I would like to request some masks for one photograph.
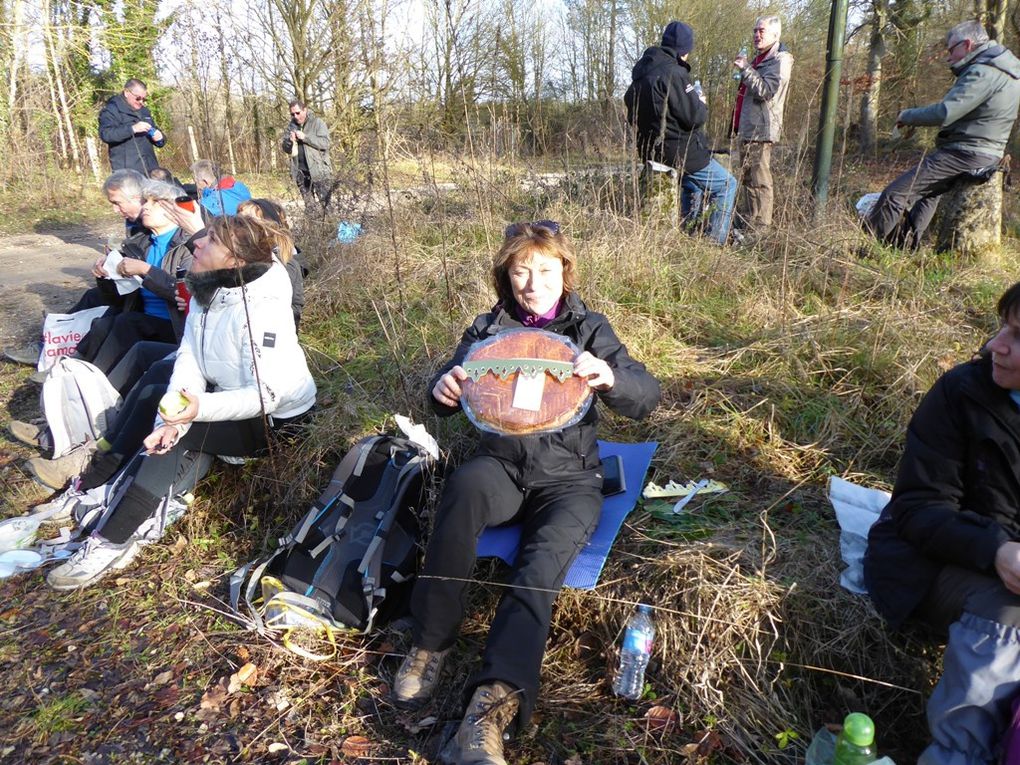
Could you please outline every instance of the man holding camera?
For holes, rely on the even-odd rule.
[[[323,208],[328,207],[332,186],[332,174],[329,155],[330,141],[329,130],[324,121],[312,113],[303,101],[295,99],[289,103],[290,122],[285,131],[281,145],[282,150],[291,157],[291,174],[305,201],[306,209],[321,204]]]
[[[108,145],[111,170],[132,169],[147,177],[149,171],[159,166],[155,154],[154,147],[162,147],[165,143],[165,136],[157,127],[149,110],[145,105],[147,98],[147,89],[145,83],[132,77],[126,82],[122,93],[114,96],[108,100],[99,115],[99,137]]]

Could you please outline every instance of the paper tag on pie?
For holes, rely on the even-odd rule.
[[[513,400],[511,406],[514,408],[537,412],[541,409],[542,399],[546,375],[543,371],[533,376],[527,376],[522,373],[518,374],[516,379]]]

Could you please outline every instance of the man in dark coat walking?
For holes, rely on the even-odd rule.
[[[147,90],[145,83],[133,78],[126,82],[122,93],[114,96],[108,100],[99,115],[99,137],[108,145],[111,170],[132,169],[147,177],[149,171],[159,166],[153,147],[162,147],[165,143],[165,136],[157,127],[149,110],[145,105]]]

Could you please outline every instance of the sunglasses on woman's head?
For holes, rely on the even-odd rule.
[[[530,222],[519,222],[513,223],[506,227],[504,234],[505,239],[522,234],[524,226],[530,226],[544,229],[553,234],[558,234],[560,231],[560,223],[550,220],[539,220]]]

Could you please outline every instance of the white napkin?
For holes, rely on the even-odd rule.
[[[140,288],[142,281],[140,276],[123,277],[119,276],[114,276],[117,272],[117,267],[124,258],[118,250],[111,250],[108,254],[104,262],[103,267],[109,276],[105,277],[114,281],[119,295],[126,295]]]

